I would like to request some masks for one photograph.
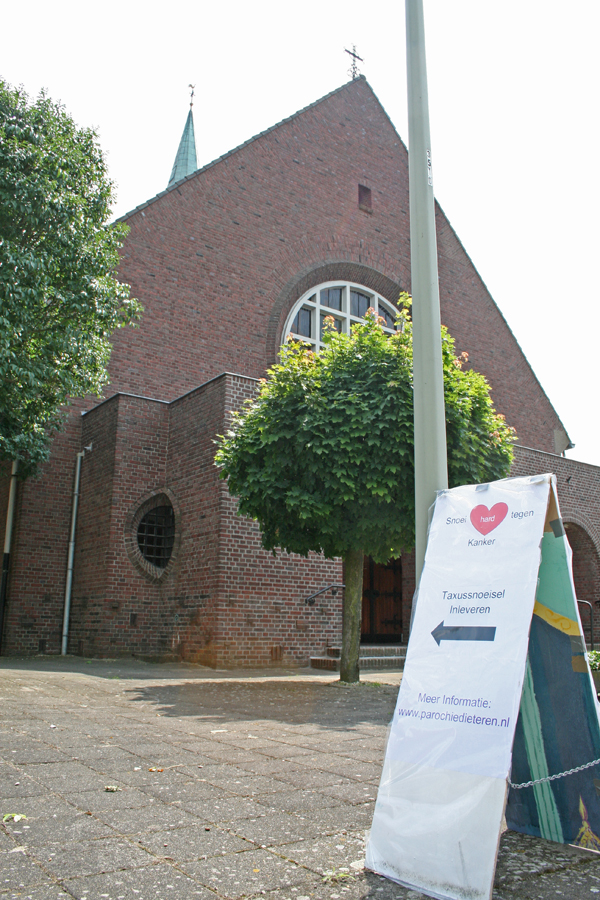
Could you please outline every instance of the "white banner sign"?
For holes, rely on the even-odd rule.
[[[553,476],[508,479],[483,486],[466,486],[440,493],[435,504],[405,668],[388,745],[366,858],[366,866],[396,881],[444,900],[489,900],[491,892],[515,728],[519,710],[540,561],[540,547]]]

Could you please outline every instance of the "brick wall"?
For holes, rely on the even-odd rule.
[[[79,445],[88,448],[82,461],[80,497],[68,652],[105,656],[136,654],[158,657],[176,656],[211,665],[305,664],[309,656],[338,640],[341,627],[341,597],[324,596],[314,607],[305,607],[304,598],[328,583],[341,581],[341,561],[325,561],[313,553],[308,560],[289,554],[271,555],[262,550],[257,525],[236,515],[236,507],[214,465],[215,437],[227,428],[230,412],[255,392],[256,380],[224,374],[170,404],[120,393],[79,417],[82,423]],[[169,566],[161,573],[144,564],[136,547],[136,511],[157,502],[155,498],[167,497],[176,513],[176,545]],[[42,626],[39,605],[31,613],[31,622],[16,621],[11,626],[22,635],[19,652],[36,653]],[[55,628],[47,652],[58,652],[63,598],[51,606]],[[68,535],[60,549],[65,568]]]
[[[219,660],[215,640],[218,618],[218,579],[220,512],[219,505],[218,474],[213,462],[215,450],[214,440],[223,427],[225,377],[221,377],[171,403],[168,462],[168,482],[180,505],[182,518],[182,531],[180,561],[175,578],[175,583],[178,651],[184,658],[215,666]]]
[[[104,655],[171,651],[171,636],[161,598],[172,577],[159,584],[147,578],[132,562],[128,554],[125,533],[126,520],[146,498],[165,487],[168,426],[168,404],[157,401],[118,394],[83,417],[82,445],[92,443],[92,451],[86,454],[82,466],[80,510],[78,520],[73,601],[69,648],[70,652]]]
[[[221,520],[219,582],[219,628],[218,639],[220,660],[229,665],[263,665],[279,660],[285,664],[306,665],[309,657],[323,652],[328,645],[339,643],[341,636],[341,593],[334,597],[329,593],[321,595],[311,607],[303,602],[310,595],[331,583],[343,583],[343,567],[340,559],[328,560],[312,552],[307,558],[279,551],[276,556],[262,549],[258,525],[237,515],[237,505],[228,493],[225,483],[220,482]],[[226,425],[230,411],[239,409],[246,398],[254,395],[255,383],[238,376],[227,376],[225,405]]]
[[[76,455],[80,448],[80,414],[83,404],[77,402],[72,405],[64,430],[55,437],[52,446],[52,459],[42,466],[38,478],[19,483],[17,496],[3,640],[3,653],[29,654],[38,652],[41,640],[45,642],[47,652],[58,652],[60,648],[70,522]],[[5,518],[1,526],[4,531]]]
[[[255,524],[236,515],[236,502],[231,498],[214,465],[215,437],[228,427],[230,410],[238,409],[246,398],[254,395],[256,380],[225,374],[171,404],[169,444],[169,485],[181,501],[183,532],[177,581],[181,605],[178,632],[182,657],[211,665],[257,665],[306,663],[308,657],[339,637],[342,606],[329,595],[313,608],[304,606],[304,598],[326,584],[340,580],[341,566],[339,561],[325,562],[314,554],[307,560],[291,554],[280,554],[277,558],[261,549],[259,530]]]

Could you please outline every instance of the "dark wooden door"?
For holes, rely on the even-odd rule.
[[[370,557],[365,557],[363,575],[362,633],[361,638],[362,643],[401,643],[403,636],[402,609],[402,567],[400,559],[389,560],[385,565],[375,563]]]

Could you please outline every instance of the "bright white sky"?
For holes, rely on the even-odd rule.
[[[599,317],[597,265],[599,187],[595,161],[599,156],[598,91],[600,68],[600,3],[589,0],[424,0],[425,7],[434,184],[437,198],[520,343],[577,448],[569,456],[600,466],[600,417],[596,408]],[[100,5],[71,0],[34,0],[4,6],[0,76],[34,94],[45,86],[52,98],[62,100],[79,124],[96,127],[118,190],[117,214],[124,213],[166,188],[188,108],[188,83],[196,83],[195,118],[198,161],[201,166],[347,81],[350,58],[343,51],[355,42],[364,73],[406,143],[407,136],[403,0],[310,0],[290,5],[269,1],[213,3],[173,0],[167,5],[138,0],[105,0]]]

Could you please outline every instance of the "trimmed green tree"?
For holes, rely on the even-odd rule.
[[[94,130],[78,128],[62,106],[51,101],[43,92],[34,103],[24,93],[0,81],[0,459],[18,460],[20,477],[31,474],[48,455],[50,438],[62,422],[61,408],[69,398],[101,393],[106,381],[112,331],[137,319],[141,308],[129,295],[129,286],[119,283],[113,275],[119,262],[119,249],[127,229],[123,224],[108,225],[114,191]]]
[[[361,621],[363,559],[366,554],[382,564],[414,547],[414,450],[411,322],[405,308],[399,316],[399,329],[392,337],[384,331],[375,311],[368,311],[364,324],[353,326],[350,334],[337,334],[332,322],[324,338],[325,346],[318,356],[301,343],[288,341],[282,350],[281,360],[259,384],[258,395],[233,417],[232,429],[220,439],[215,461],[232,494],[238,498],[239,513],[258,521],[264,548],[275,551],[277,547],[306,556],[310,550],[344,559],[345,582],[340,680],[357,682]],[[467,354],[456,357],[453,338],[443,328],[442,343],[450,485],[485,482],[507,476],[512,460],[513,430],[492,407],[489,385],[482,375],[465,367]],[[405,294],[400,298],[406,308],[410,300]]]

